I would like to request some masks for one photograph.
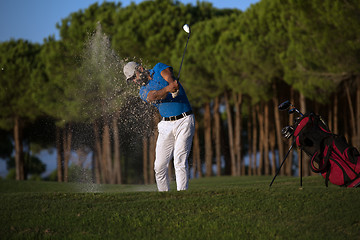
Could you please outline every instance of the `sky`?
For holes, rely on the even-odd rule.
[[[56,39],[59,39],[59,33],[55,23],[60,23],[62,19],[68,17],[71,13],[76,12],[81,9],[85,9],[91,5],[97,2],[100,4],[105,0],[23,0],[0,0],[0,43],[12,39],[24,39],[34,43],[43,43],[43,40],[49,36],[55,36]],[[260,1],[258,0],[207,0],[206,2],[212,3],[214,7],[222,9],[223,8],[236,8],[245,11],[250,5]],[[132,2],[138,4],[144,0],[123,0],[113,2],[121,2],[123,7],[127,6]],[[196,5],[197,0],[181,0],[182,3]]]

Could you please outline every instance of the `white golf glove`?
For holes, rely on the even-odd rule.
[[[179,90],[178,90],[175,92],[171,93],[173,98],[177,97],[179,93]]]

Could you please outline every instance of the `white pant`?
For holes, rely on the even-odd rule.
[[[195,129],[195,119],[193,114],[190,115],[175,121],[165,121],[163,120],[158,123],[158,129],[159,133],[156,148],[156,157],[154,165],[155,175],[157,186],[159,191],[169,191],[170,187],[170,182],[168,174],[168,169],[169,163],[173,157],[174,159],[174,164],[177,188],[178,191],[187,190],[189,178],[188,173],[188,162],[187,160],[191,149],[193,137]]]

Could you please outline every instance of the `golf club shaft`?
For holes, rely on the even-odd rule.
[[[303,117],[304,116],[299,110],[295,108],[295,111]]]
[[[185,48],[183,53],[182,60],[180,66],[178,75],[177,79],[179,80],[180,79],[180,75],[183,62],[187,47],[190,36],[190,32],[188,35],[188,36]]]

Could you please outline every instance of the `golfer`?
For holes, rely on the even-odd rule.
[[[134,82],[140,86],[139,94],[141,99],[146,102],[154,105],[158,110],[163,119],[158,124],[158,131],[159,133],[156,146],[156,156],[154,166],[155,175],[158,191],[170,191],[170,182],[168,174],[168,170],[169,164],[172,158],[174,159],[174,164],[177,188],[178,191],[187,190],[189,181],[188,170],[188,157],[191,149],[195,126],[195,119],[189,102],[184,89],[174,76],[172,67],[162,63],[157,63],[152,69],[147,70],[141,65],[135,62],[129,62],[124,67],[123,71],[128,82]]]

